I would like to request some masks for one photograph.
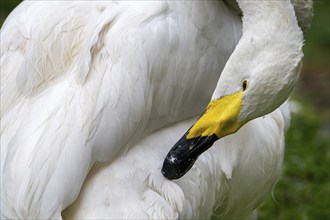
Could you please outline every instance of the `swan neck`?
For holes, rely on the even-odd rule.
[[[263,0],[255,1],[237,0],[238,4],[242,11],[243,17],[242,19],[243,23],[243,33],[251,30],[255,33],[261,32],[269,34],[269,33],[283,31],[294,31],[297,33],[302,31],[298,25],[293,6],[289,0],[277,1],[269,1]]]

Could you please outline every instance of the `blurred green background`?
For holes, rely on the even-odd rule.
[[[330,110],[329,106],[330,100],[330,29],[330,0],[314,0],[314,16],[311,30],[306,34],[304,63],[299,83],[294,92],[291,99],[294,103],[295,108],[295,112],[292,117],[291,127],[287,135],[286,142],[286,148],[284,164],[282,175],[273,193],[264,204],[259,207],[258,212],[258,219],[262,220],[279,219],[308,219],[323,220],[330,219],[330,205],[329,201],[330,195],[330,141],[329,137],[330,131],[329,118]],[[0,0],[0,23],[2,23],[10,12],[21,0]]]

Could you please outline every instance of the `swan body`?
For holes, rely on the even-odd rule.
[[[174,143],[191,125],[197,118],[193,118],[183,121],[157,131],[139,141],[134,148],[130,149],[124,157],[120,157],[111,163],[102,163],[96,164],[88,175],[78,199],[67,209],[63,213],[63,219],[199,219],[240,219],[244,218],[251,219],[254,210],[271,192],[279,176],[284,152],[284,134],[289,125],[290,113],[288,103],[284,103],[280,108],[268,115],[250,122],[236,133],[232,135],[219,140],[215,145],[199,157],[194,166],[185,176],[175,182],[165,179],[161,174],[161,161]],[[138,158],[146,158],[142,161]]]
[[[253,4],[238,1],[243,13],[243,24],[239,15],[222,1],[182,1],[133,2],[129,1],[69,2],[34,2],[28,1],[20,4],[7,19],[1,30],[1,218],[18,219],[62,219],[61,212],[78,198],[76,202],[64,212],[64,217],[83,218],[175,218],[180,217],[195,218],[217,216],[224,217],[247,217],[271,190],[278,176],[283,154],[284,132],[289,120],[287,105],[279,106],[286,100],[298,77],[302,50],[302,33],[297,24],[292,6],[289,1],[271,4],[263,1],[255,12],[260,15],[258,25],[254,27]],[[202,112],[208,102],[240,91],[242,80],[249,79],[248,90],[240,95],[241,107],[237,118],[243,122],[233,135],[220,139],[210,151],[205,153],[186,176],[174,182],[168,180],[161,175],[161,163],[170,147],[191,124],[191,120],[185,120]],[[281,20],[286,24],[277,35],[275,29],[258,29],[273,19],[265,19],[275,6],[278,15],[288,15]],[[253,75],[251,71],[260,62],[266,62],[277,56],[275,47],[287,56],[261,68]],[[270,53],[263,57],[260,48],[269,43]],[[274,41],[262,41],[269,38],[264,33],[274,33]],[[290,39],[291,44],[285,44],[281,31]],[[252,51],[248,46],[251,41],[255,43]],[[257,56],[252,62],[250,53]],[[242,63],[235,68],[235,62]],[[245,67],[250,71],[242,73]],[[270,11],[262,11],[264,6]]]
[[[241,36],[241,25],[239,17],[231,14],[224,4],[206,5],[196,2],[84,2],[33,2],[27,1],[19,5],[8,18],[1,29],[1,166],[2,183],[1,200],[3,218],[60,218],[62,210],[74,201],[89,170],[95,161],[111,161],[131,147],[142,136],[146,136],[152,131],[174,122],[200,113],[209,100],[224,65]],[[191,13],[197,13],[201,17],[193,17]]]

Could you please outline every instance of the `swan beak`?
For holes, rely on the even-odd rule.
[[[171,180],[180,178],[188,172],[198,157],[200,155],[205,151],[212,146],[215,141],[227,135],[234,133],[247,122],[238,121],[238,116],[242,108],[243,92],[238,92],[233,94],[225,96],[210,102],[205,112],[198,120],[183,136],[172,148],[167,155],[163,163],[162,172],[167,179]]]

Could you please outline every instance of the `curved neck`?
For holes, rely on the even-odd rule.
[[[270,84],[263,89],[269,89],[268,94],[279,94],[278,103],[274,103],[274,106],[270,106],[266,110],[262,109],[260,111],[265,113],[271,111],[282,102],[292,90],[299,76],[299,68],[302,57],[303,34],[298,24],[295,16],[294,9],[289,0],[273,1],[267,1],[261,0],[255,1],[237,0],[243,14],[242,20],[243,26],[243,35],[231,56],[225,66],[212,97],[212,100],[216,98],[236,92],[241,88],[237,80],[241,81],[247,78],[251,78],[250,82],[259,82],[249,89],[252,95],[253,92],[260,94],[253,89],[261,89],[256,85],[265,85]],[[257,99],[259,96],[250,95],[244,99],[254,98]],[[260,102],[260,100],[251,100],[251,103],[255,103]],[[255,114],[249,118],[255,118]],[[269,85],[273,86],[271,89]]]
[[[273,1],[269,1],[263,0],[255,1],[237,0],[238,4],[242,11],[243,15],[242,19],[243,25],[243,33],[248,31],[252,29],[254,33],[260,32],[269,34],[269,32],[290,31],[297,32],[301,35],[301,30],[298,25],[293,6],[289,0]],[[267,32],[263,30],[267,28]]]

